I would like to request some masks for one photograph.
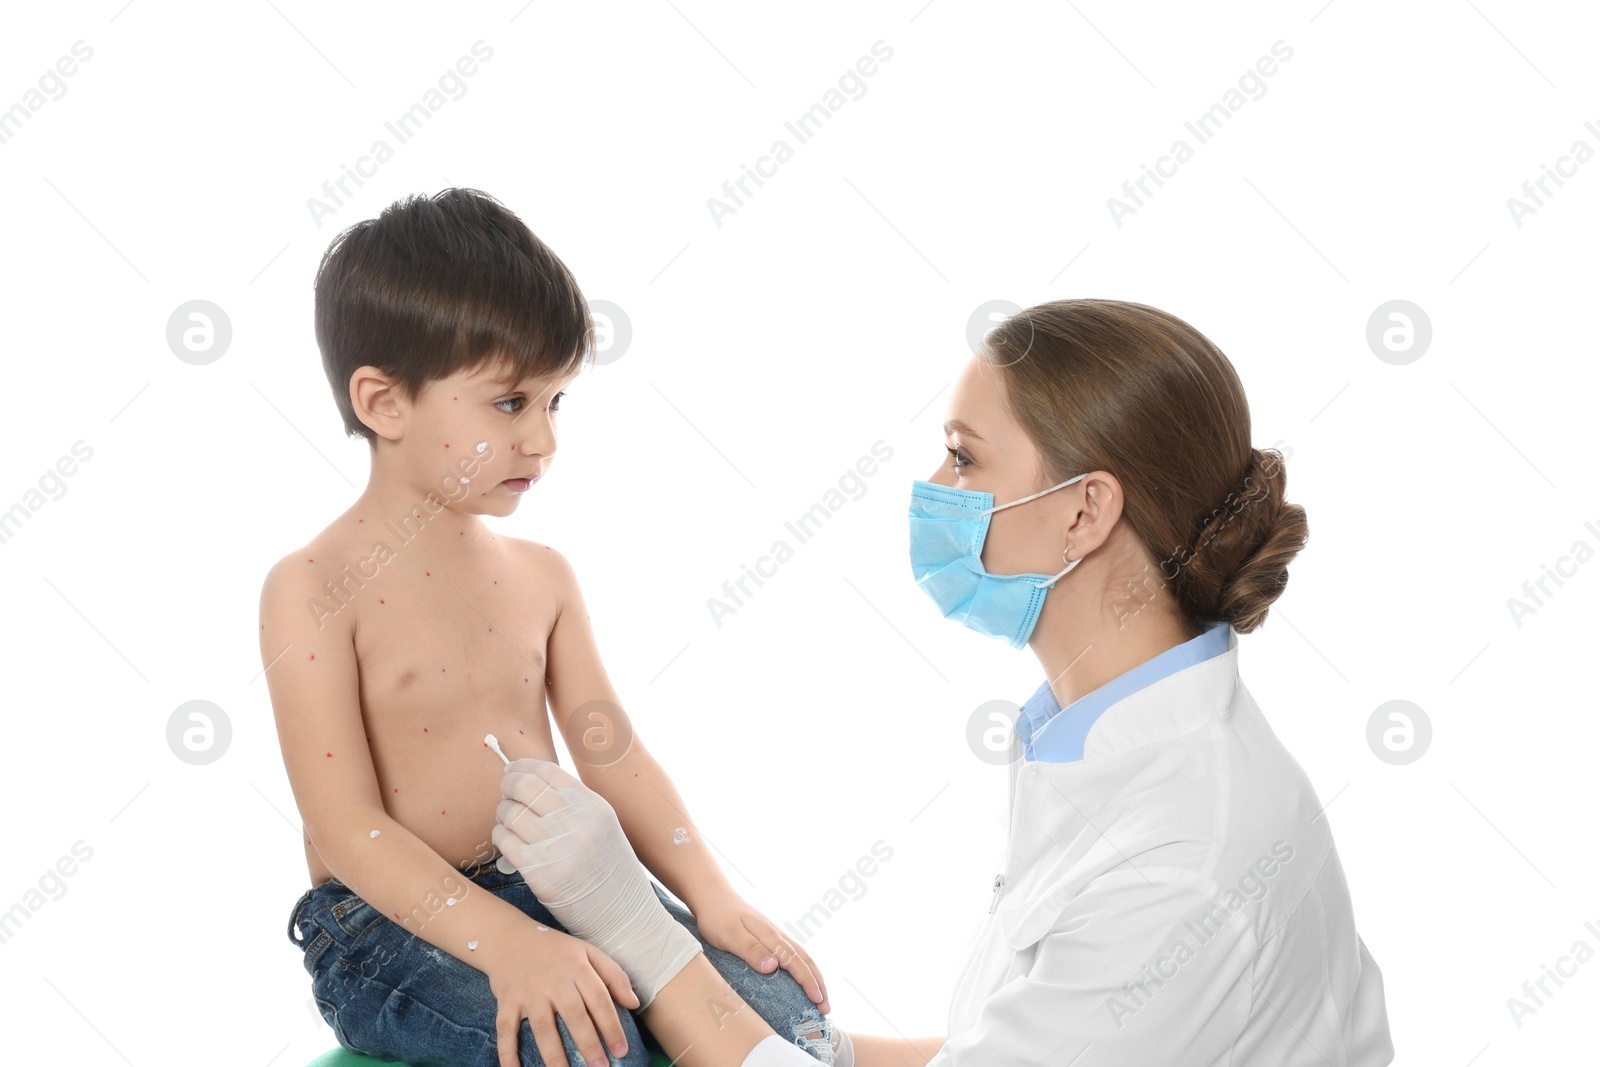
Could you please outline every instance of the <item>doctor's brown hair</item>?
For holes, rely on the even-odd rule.
[[[1143,304],[1085,297],[1052,301],[1023,310],[989,331],[979,355],[997,369],[1010,410],[1042,455],[1047,483],[1099,468],[1117,476],[1125,493],[1123,517],[1157,563],[1155,584],[1168,586],[1192,631],[1205,620],[1225,620],[1241,633],[1256,630],[1287,583],[1287,564],[1305,545],[1309,532],[1303,507],[1284,501],[1286,478],[1281,452],[1251,447],[1249,407],[1233,365],[1208,338],[1178,317]]]

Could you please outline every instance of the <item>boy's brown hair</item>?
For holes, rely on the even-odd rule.
[[[349,394],[350,377],[357,368],[368,364],[393,377],[407,397],[415,397],[424,384],[503,356],[510,366],[502,380],[507,386],[524,378],[569,374],[592,356],[592,323],[587,302],[567,267],[517,216],[488,194],[469,188],[448,188],[431,197],[417,193],[387,206],[377,218],[357,222],[336,236],[322,257],[315,280],[315,332],[325,371],[348,435],[365,437],[375,449],[377,437],[354,413]]]

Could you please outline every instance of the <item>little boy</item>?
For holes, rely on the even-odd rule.
[[[495,733],[508,758],[557,759],[549,719],[560,728],[583,783],[610,802],[640,861],[662,882],[653,888],[729,984],[773,1029],[832,1063],[827,997],[810,957],[739,896],[723,876],[669,779],[641,742],[607,679],[575,576],[565,556],[546,545],[494,534],[480,517],[510,515],[552,462],[561,394],[590,356],[592,326],[584,297],[562,261],[498,201],[472,189],[448,189],[433,197],[411,196],[341,233],[324,253],[315,284],[315,327],[323,363],[347,432],[367,439],[373,451],[369,485],[349,509],[267,573],[261,596],[260,646],[286,771],[303,821],[310,887],[294,905],[287,934],[302,951],[319,1009],[345,1047],[413,1064],[579,1067],[585,1062],[646,1064],[648,1050],[630,1009],[643,1010],[656,990],[634,990],[616,961],[565,931],[516,873],[502,874],[492,842],[503,764],[482,739]]]

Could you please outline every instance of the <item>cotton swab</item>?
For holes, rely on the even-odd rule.
[[[509,766],[510,761],[501,748],[495,736],[491,733],[485,735],[484,742],[502,759],[503,763]]]

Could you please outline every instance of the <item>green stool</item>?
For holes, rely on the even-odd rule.
[[[308,1067],[378,1067],[397,1062],[377,1059],[344,1048],[340,1046],[317,1057]],[[671,1060],[659,1052],[651,1051],[649,1061],[650,1067],[672,1067]]]

